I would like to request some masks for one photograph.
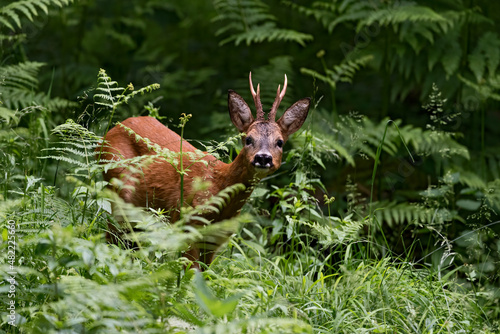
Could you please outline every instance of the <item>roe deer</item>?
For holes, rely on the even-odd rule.
[[[266,121],[260,97],[260,85],[254,90],[250,73],[249,78],[250,88],[256,108],[255,120],[250,108],[241,96],[230,89],[228,95],[228,108],[232,122],[240,132],[244,133],[243,142],[244,146],[232,163],[226,164],[207,154],[198,161],[191,161],[187,155],[182,156],[184,166],[190,165],[183,181],[183,192],[190,201],[190,205],[197,206],[227,187],[240,183],[246,187],[247,191],[242,191],[234,195],[219,212],[207,212],[203,217],[213,222],[217,222],[236,216],[250,195],[253,187],[259,180],[277,170],[281,164],[283,146],[287,139],[302,126],[307,116],[310,104],[310,98],[301,99],[288,108],[279,120],[275,121],[277,110],[286,92],[287,86],[286,74],[282,91],[279,85],[275,100]],[[109,182],[112,178],[122,178],[122,182],[127,186],[120,189],[114,189],[124,201],[136,206],[170,210],[171,221],[179,220],[179,209],[184,203],[180,203],[180,175],[170,163],[159,157],[152,162],[144,165],[141,173],[133,172],[128,168],[114,168],[104,173],[104,179]],[[130,117],[110,130],[104,137],[104,145],[100,158],[108,161],[134,158],[139,156],[157,154],[149,149],[144,140],[137,141],[134,134],[122,126],[127,127],[139,136],[171,151],[180,152],[181,137],[153,117]],[[226,235],[222,237],[215,236],[191,245],[185,256],[194,261],[193,266],[199,269],[198,260],[209,266],[216,250],[230,236]],[[200,177],[211,184],[206,192],[191,193],[194,177]],[[183,140],[182,145],[182,152],[195,152],[195,147]],[[188,222],[193,226],[197,222]],[[111,231],[117,232],[111,225]]]

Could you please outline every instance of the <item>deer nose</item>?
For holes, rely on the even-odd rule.
[[[256,154],[252,163],[255,167],[265,168],[269,168],[273,167],[273,160],[271,155],[267,154]]]

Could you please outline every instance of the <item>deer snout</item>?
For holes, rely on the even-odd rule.
[[[266,153],[258,153],[260,154],[256,154],[252,162],[252,165],[259,168],[271,168],[274,166],[273,161],[273,159],[271,155]]]

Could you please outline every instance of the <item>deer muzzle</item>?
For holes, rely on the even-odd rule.
[[[260,154],[256,154],[252,162],[252,165],[257,168],[264,168],[266,169],[271,168],[274,166],[273,161],[273,159],[271,155],[266,153],[258,153]]]

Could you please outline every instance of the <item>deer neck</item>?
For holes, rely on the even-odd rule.
[[[259,182],[261,178],[254,170],[247,159],[243,151],[231,162],[233,163],[225,164],[220,170],[220,176],[222,180],[221,185],[221,190],[227,187],[235,184],[240,183],[244,185],[248,188],[253,188],[254,185]]]
[[[258,177],[253,168],[249,168],[249,163],[242,151],[233,161],[232,163],[226,164],[219,161],[214,170],[215,173],[212,193],[217,193],[225,189],[238,183],[240,183],[244,185],[246,189],[238,192],[232,196],[230,200],[220,213],[215,217],[211,217],[218,220],[227,219],[235,216],[241,209],[252,192],[254,187],[262,177]]]

